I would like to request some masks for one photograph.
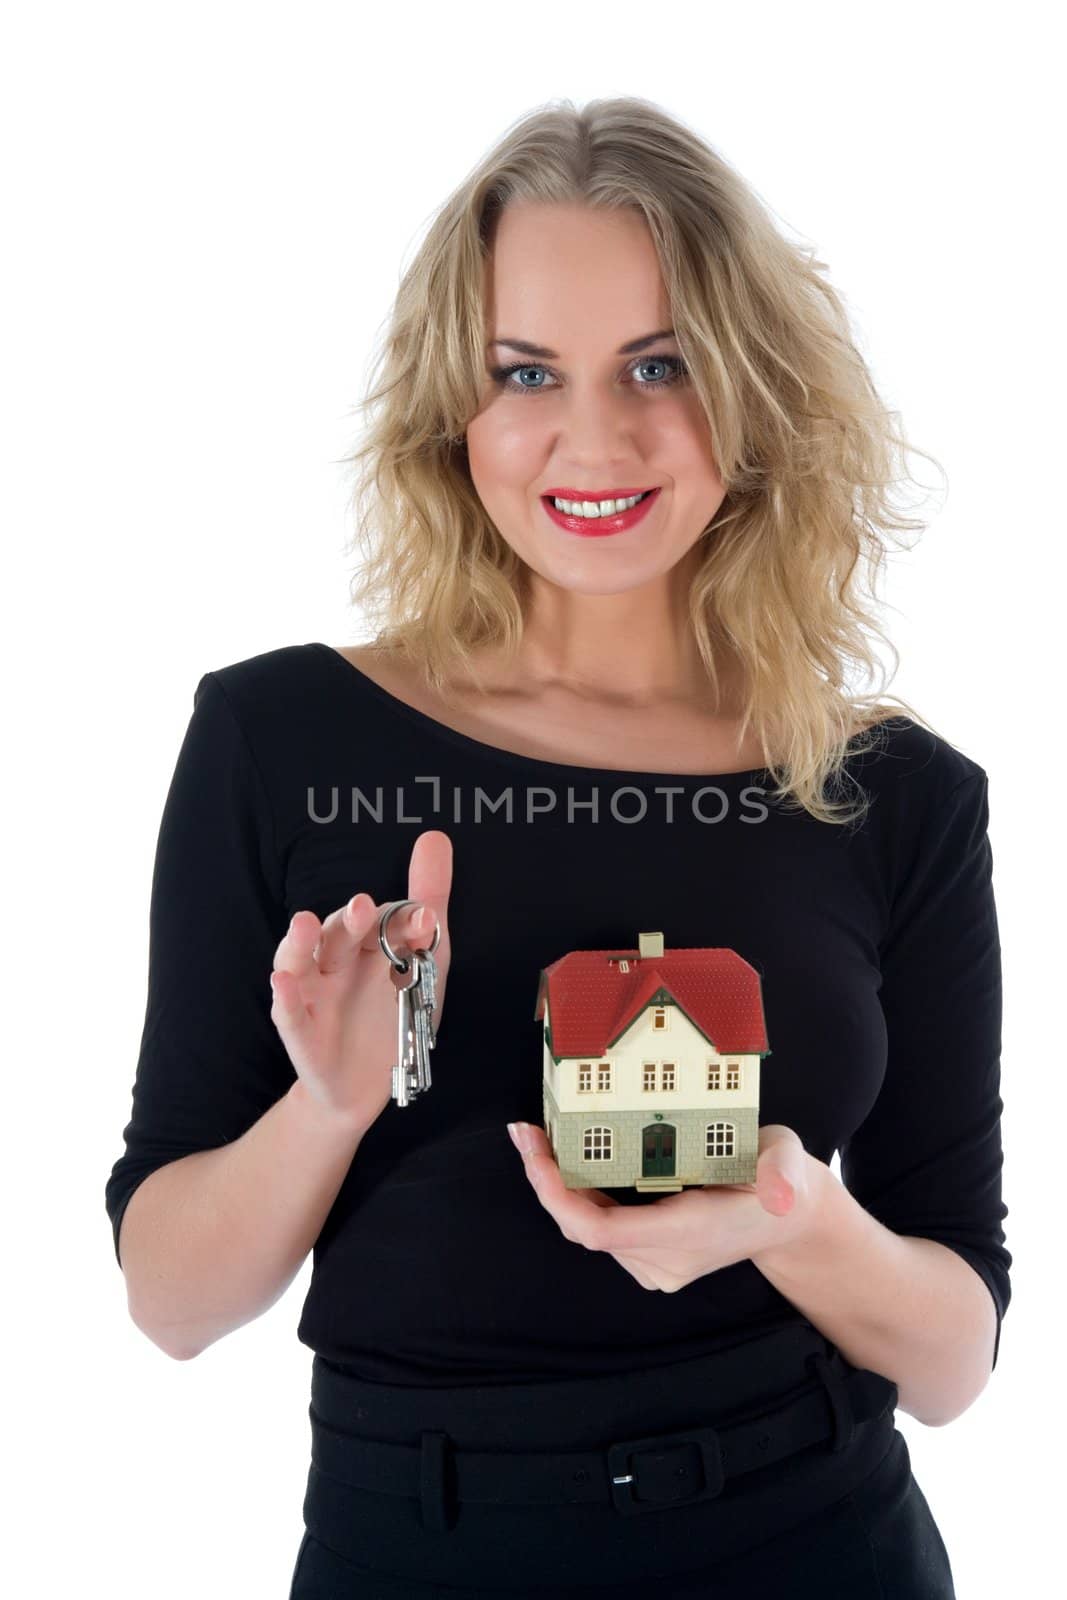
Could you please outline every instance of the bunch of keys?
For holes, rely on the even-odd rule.
[[[415,949],[406,960],[400,957],[391,949],[386,936],[386,926],[389,918],[397,911],[417,903],[409,899],[389,903],[380,914],[378,932],[380,948],[390,963],[390,977],[396,990],[398,1013],[397,1061],[392,1070],[392,1096],[398,1106],[407,1106],[414,1097],[431,1086],[429,1053],[435,1043],[433,1014],[436,1003],[437,967],[432,954],[439,942],[440,926],[436,926],[429,949]]]

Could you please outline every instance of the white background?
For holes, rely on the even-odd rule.
[[[401,6],[213,4],[37,5],[9,13],[3,32],[3,424],[7,779],[4,1176],[8,1291],[4,1423],[9,1593],[52,1596],[99,1588],[113,1599],[284,1600],[302,1528],[311,1352],[294,1337],[311,1262],[269,1314],[185,1364],[167,1358],[130,1323],[102,1196],[126,1120],[143,1010],[150,878],[158,818],[198,679],[205,671],[284,644],[358,637],[346,605],[344,452],[351,447],[372,345],[401,273],[436,206],[517,114],[551,98],[640,93],[680,116],[741,170],[793,235],[813,244],[845,296],[882,392],[949,475],[947,499],[927,462],[911,464],[933,491],[930,532],[889,565],[886,618],[903,663],[893,686],[988,772],[1005,973],[1004,1131],[1014,1294],[992,1383],[966,1415],[941,1430],[897,1418],[952,1558],[960,1600],[1056,1586],[1060,1543],[1062,1380],[1055,1302],[1062,1257],[1061,612],[1063,517],[1062,128],[1048,8],[926,4]]]

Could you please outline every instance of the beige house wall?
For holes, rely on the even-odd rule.
[[[654,1027],[655,1006],[648,1007],[604,1056],[554,1059],[544,1039],[544,1124],[562,1175],[571,1187],[671,1187],[671,1178],[645,1178],[643,1171],[644,1128],[656,1122],[667,1123],[674,1129],[675,1155],[673,1185],[754,1182],[758,1145],[760,1054],[716,1052],[679,1006],[665,1005],[666,1028]],[[733,1128],[734,1154],[729,1157],[706,1155],[708,1124],[724,1122]],[[611,1158],[587,1159],[585,1130],[594,1127],[611,1129]],[[673,1091],[662,1089],[661,1064],[669,1062],[675,1066]],[[589,1091],[578,1091],[579,1065],[588,1060],[591,1070]],[[645,1062],[656,1063],[656,1087],[650,1090],[643,1088]],[[708,1089],[708,1066],[720,1066],[722,1089]],[[606,1062],[610,1069],[610,1087],[598,1089],[599,1067]],[[738,1066],[738,1088],[726,1089],[727,1066]],[[552,1024],[546,997],[544,1023]]]

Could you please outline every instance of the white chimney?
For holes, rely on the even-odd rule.
[[[664,953],[664,937],[662,932],[640,932],[639,937],[639,958],[649,958],[662,957]]]

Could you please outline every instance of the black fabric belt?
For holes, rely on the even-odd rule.
[[[806,1358],[812,1383],[787,1403],[756,1416],[652,1436],[615,1441],[596,1450],[523,1453],[458,1450],[444,1431],[422,1431],[419,1446],[366,1439],[331,1427],[311,1408],[313,1468],[354,1488],[419,1499],[426,1528],[446,1531],[450,1504],[467,1501],[487,1505],[612,1504],[623,1515],[714,1498],[728,1479],[776,1462],[828,1439],[833,1452],[849,1446],[858,1427],[895,1410],[898,1388],[882,1375],[848,1365],[836,1350],[829,1356],[817,1353]]]

